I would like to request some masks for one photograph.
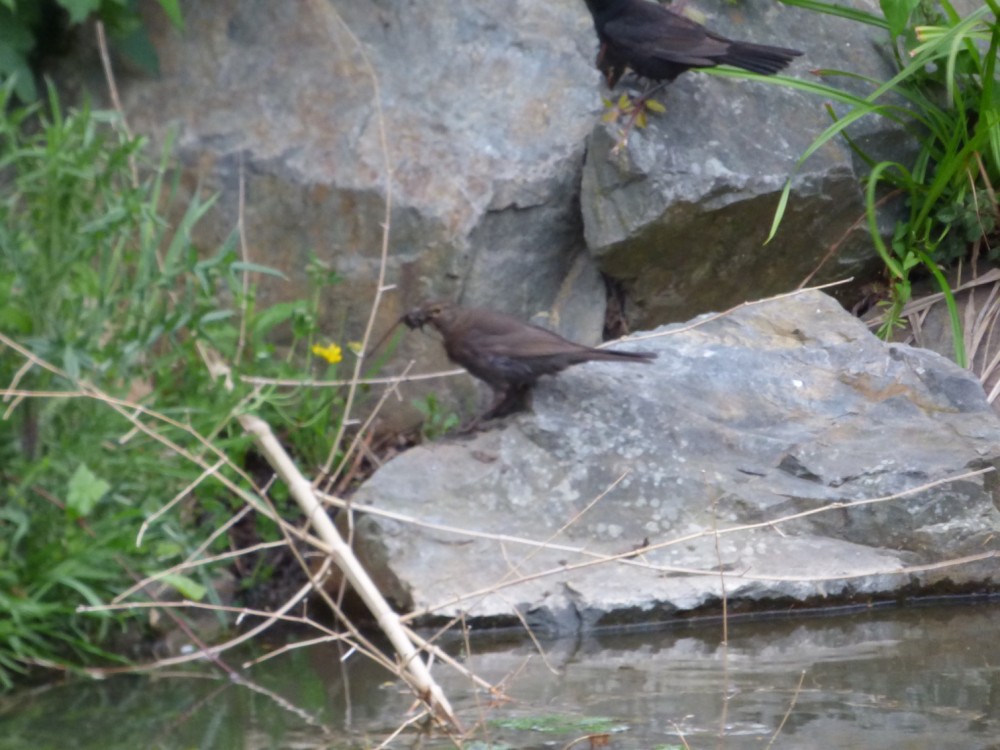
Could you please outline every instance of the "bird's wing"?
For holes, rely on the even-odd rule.
[[[656,4],[643,1],[630,7],[627,12],[608,19],[602,25],[602,30],[607,37],[612,40],[639,44],[661,40],[667,43],[680,43],[686,40],[703,38],[706,34],[705,27],[685,17]]]
[[[713,58],[725,52],[729,44],[728,40],[710,35],[704,27],[684,17],[652,3],[643,2],[642,6],[649,6],[649,10],[643,9],[634,11],[627,16],[610,20],[604,24],[603,33],[608,42],[616,47],[630,50],[634,56],[658,58],[671,62],[698,65],[712,64]]]
[[[504,329],[488,322],[466,327],[461,336],[452,336],[445,339],[445,345],[450,359],[460,364],[477,377],[491,385],[495,389],[504,389],[514,384],[531,384],[539,375],[549,372],[549,368],[539,369],[535,363],[539,356],[532,354],[540,349],[545,352],[545,356],[551,356],[553,346],[551,342],[530,335],[524,336],[524,328],[516,330]]]
[[[507,331],[484,335],[479,338],[479,346],[484,353],[494,357],[508,357],[514,359],[528,360],[588,350],[588,348],[569,341],[547,330],[531,326],[525,326],[515,331]]]

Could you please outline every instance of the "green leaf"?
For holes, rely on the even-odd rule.
[[[160,579],[178,591],[184,598],[194,601],[201,601],[205,596],[207,592],[206,587],[198,583],[189,577],[178,574],[168,574]]]
[[[199,321],[199,325],[204,325],[225,320],[232,318],[235,314],[233,310],[219,309],[208,313],[202,316]]]
[[[159,57],[145,27],[138,27],[129,33],[116,37],[113,42],[115,50],[147,72],[155,76],[160,74]]]
[[[78,231],[82,234],[95,234],[103,231],[120,223],[129,216],[124,206],[119,206],[113,208],[106,213],[99,216],[95,219],[81,226]]]
[[[106,495],[110,488],[109,483],[95,475],[86,465],[81,463],[69,480],[67,495],[67,507],[74,517],[88,517],[98,502]]]
[[[175,541],[159,541],[154,547],[154,553],[156,557],[161,560],[166,560],[183,555],[184,549],[182,545]]]
[[[253,322],[253,330],[258,335],[264,334],[272,329],[277,325],[286,322],[294,317],[303,305],[302,301],[294,300],[278,303],[271,306],[258,315]]]
[[[927,269],[931,272],[938,284],[945,299],[951,325],[955,359],[959,367],[967,368],[968,364],[960,315],[948,281],[937,264],[927,255],[916,249],[916,254]]]
[[[892,39],[895,39],[906,31],[910,16],[912,12],[919,4],[920,0],[881,0],[880,4],[884,16],[889,26],[889,31]]]
[[[258,273],[273,276],[284,280],[288,280],[286,275],[276,269],[260,264],[249,262],[237,261],[232,264],[231,268],[233,272],[245,272]]]
[[[25,24],[22,19],[10,13],[0,10],[0,50],[6,47],[15,52],[24,55],[31,51],[35,45],[35,38],[33,32]]]
[[[22,308],[18,307],[12,303],[5,307],[0,307],[0,329],[9,333],[17,333],[22,335],[31,333],[33,320],[30,314]]]
[[[838,16],[875,26],[887,27],[886,21],[878,16],[843,5],[837,5],[817,0],[780,0],[785,4],[835,16]]]
[[[10,80],[14,79],[14,91],[18,99],[23,102],[32,102],[36,100],[38,95],[33,76],[25,56],[9,46],[0,41],[0,83],[5,84]]]
[[[764,242],[766,246],[776,235],[787,206],[793,181],[789,177],[784,186],[781,195],[779,199],[768,235]]]
[[[179,29],[183,29],[183,17],[180,7],[179,0],[159,0],[161,7],[172,23]]]
[[[58,4],[62,6],[68,13],[72,24],[79,24],[86,20],[91,14],[97,11],[100,6],[101,0],[58,0]]]
[[[72,382],[78,380],[80,373],[80,362],[78,354],[71,346],[66,346],[63,355],[63,368]]]
[[[95,590],[95,589],[84,582],[78,579],[71,577],[58,579],[58,583],[74,590],[78,592],[87,603],[92,606],[97,606],[103,603],[102,598]]]

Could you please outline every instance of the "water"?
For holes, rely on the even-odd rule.
[[[1000,747],[1000,603],[868,611],[821,618],[730,623],[728,645],[721,644],[721,623],[706,622],[661,632],[542,642],[544,658],[529,640],[509,636],[472,638],[469,665],[478,676],[505,687],[503,698],[473,688],[470,680],[439,664],[433,671],[470,733],[465,747],[559,748],[594,731],[606,736],[574,746],[624,748],[767,748],[807,748],[840,749],[921,748],[975,750]],[[101,681],[75,681],[0,698],[0,750],[27,748],[334,748],[375,747],[407,719],[412,697],[396,680],[366,659],[354,657],[341,665],[336,648],[325,646],[294,651],[247,670],[253,685],[240,685],[210,673],[163,672],[152,676],[121,676]],[[388,746],[455,747],[440,735],[418,739],[410,728]]]

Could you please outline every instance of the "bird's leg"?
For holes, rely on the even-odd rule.
[[[607,43],[602,43],[599,49],[595,63],[596,67],[603,75],[609,91],[613,90],[621,78],[626,72],[628,67],[623,64],[612,62],[608,57],[608,47]]]
[[[515,412],[526,409],[528,405],[528,398],[530,391],[530,385],[521,384],[510,386],[503,391],[502,397],[498,397],[490,408],[483,416],[489,419],[506,416]]]
[[[646,102],[650,100],[653,95],[668,85],[672,80],[663,80],[647,90],[636,102],[637,107],[640,109],[645,106]]]
[[[476,431],[484,420],[484,415],[478,415],[457,430],[457,435],[466,435]]]
[[[481,423],[496,418],[503,417],[526,408],[531,385],[513,385],[505,388],[494,390],[494,399],[488,408],[465,425],[459,430],[459,434],[466,434],[475,431]]]
[[[493,400],[489,407],[479,415],[478,420],[488,420],[493,418],[501,413],[504,407],[505,403],[509,398],[509,389],[505,389],[495,391]]]
[[[473,432],[478,429],[479,425],[483,422],[493,418],[499,414],[503,408],[505,403],[510,397],[510,389],[494,389],[494,399],[489,407],[459,429],[459,434],[467,434]]]

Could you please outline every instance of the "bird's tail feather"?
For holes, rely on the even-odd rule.
[[[648,361],[657,358],[657,354],[653,352],[643,351],[630,351],[603,349],[595,349],[591,351],[599,355],[597,358],[605,360],[613,360]]]
[[[729,47],[725,55],[720,61],[749,71],[769,75],[776,74],[789,64],[794,57],[801,56],[801,52],[793,49],[776,47],[740,42],[734,42]]]

